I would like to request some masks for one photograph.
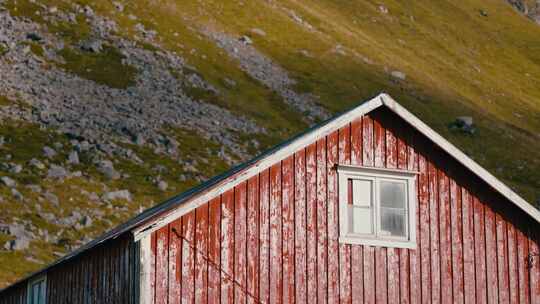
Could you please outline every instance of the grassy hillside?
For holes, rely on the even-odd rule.
[[[139,43],[140,47],[153,52],[165,50],[177,53],[192,67],[194,72],[220,91],[220,95],[198,88],[186,87],[187,94],[200,101],[213,104],[249,118],[268,131],[264,134],[238,134],[249,153],[253,154],[306,128],[309,124],[300,118],[304,114],[288,105],[281,96],[254,78],[242,68],[242,62],[218,46],[211,33],[220,33],[236,39],[247,35],[252,41],[252,47],[281,67],[296,81],[293,88],[296,93],[310,93],[319,105],[331,113],[343,111],[384,90],[533,204],[540,200],[540,27],[516,12],[502,0],[429,1],[425,0],[410,2],[383,0],[377,2],[328,0],[278,1],[171,1],[120,1],[121,6],[102,0],[49,0],[46,5],[76,14],[76,26],[49,21],[44,8],[29,0],[7,0],[4,5],[11,15],[30,19],[65,41],[67,47],[58,54],[65,62],[50,62],[51,66],[113,88],[124,89],[133,84],[137,71],[122,64],[122,55],[112,47],[97,55],[81,52],[73,46],[90,36],[89,26],[82,13],[73,9],[73,3],[90,6],[95,13],[115,21],[118,26],[116,35]],[[34,241],[28,250],[17,252],[0,251],[0,287],[51,261],[72,248],[64,243],[75,244],[85,236],[94,237],[144,208],[226,169],[227,165],[219,156],[220,146],[210,140],[202,141],[196,134],[176,127],[167,130],[177,138],[184,156],[195,161],[195,173],[186,171],[175,161],[148,148],[130,145],[145,162],[141,164],[119,161],[116,166],[129,177],[116,181],[105,180],[83,153],[80,164],[70,170],[80,170],[85,174],[60,182],[43,180],[44,172],[30,170],[21,175],[9,175],[20,184],[39,184],[48,191],[58,193],[61,209],[42,201],[38,211],[32,202],[38,202],[36,195],[26,188],[19,189],[29,202],[22,208],[6,187],[0,186],[6,212],[0,215],[0,221],[18,218],[67,241],[58,243]],[[53,130],[14,121],[3,121],[0,125],[0,135],[15,139],[0,148],[0,155],[13,154],[16,162],[24,163],[42,156],[41,147],[47,143],[60,142],[68,147],[70,138]],[[36,214],[46,209],[57,217],[66,217],[73,211],[103,210],[102,216],[89,227],[76,231],[52,226]],[[133,202],[119,201],[109,205],[91,203],[80,191],[103,193],[106,189],[129,189],[133,195]],[[473,135],[452,131],[448,126],[459,116],[472,116],[478,131]],[[158,191],[152,178],[158,165],[166,166],[167,170],[159,173],[170,186],[166,191]],[[136,27],[140,24],[156,33],[153,44],[141,38]],[[0,96],[0,107],[18,102]],[[405,79],[391,77],[393,70],[406,74]],[[255,135],[261,146],[253,147],[249,142]],[[31,49],[38,56],[45,58],[37,46]],[[0,245],[9,238],[0,234]],[[68,148],[58,157],[67,157]],[[179,174],[187,175],[187,179],[178,179]]]

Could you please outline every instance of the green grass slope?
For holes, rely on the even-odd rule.
[[[282,98],[244,72],[238,61],[230,57],[202,32],[207,31],[223,32],[234,37],[251,36],[254,47],[285,69],[297,82],[294,88],[297,93],[310,93],[319,97],[319,103],[333,113],[343,111],[384,90],[533,204],[540,198],[540,27],[516,12],[502,0],[429,1],[421,0],[410,2],[383,0],[378,1],[304,0],[265,1],[261,0],[241,1],[205,0],[198,1],[148,0],[122,2],[125,8],[119,13],[109,0],[73,0],[82,5],[89,5],[98,13],[116,21],[119,27],[117,35],[136,40],[135,24],[139,23],[157,32],[156,45],[141,44],[144,48],[157,51],[161,48],[176,52],[195,68],[195,72],[222,92],[218,97],[196,89],[186,90],[197,99],[215,104],[252,119],[270,132],[260,136],[261,148],[249,150],[252,154],[307,128],[296,112],[285,104]],[[68,215],[71,209],[104,208],[90,204],[72,189],[100,192],[106,186],[112,189],[129,189],[134,195],[133,203],[119,202],[110,209],[105,209],[104,219],[85,231],[58,231],[36,216],[34,208],[17,208],[19,203],[8,201],[7,210],[0,218],[28,218],[36,225],[69,240],[81,238],[81,233],[93,237],[133,215],[141,207],[148,207],[166,197],[196,184],[196,180],[179,181],[174,161],[140,147],[132,147],[146,164],[118,164],[118,168],[131,176],[123,181],[104,181],[83,155],[80,167],[88,175],[68,180],[61,184],[45,182],[44,188],[64,193],[61,198],[62,212],[50,209],[59,217]],[[77,17],[79,29],[53,24],[35,14],[36,7],[30,0],[8,0],[5,5],[13,15],[29,18],[47,27],[49,31],[65,38],[68,48],[61,54],[66,62],[59,68],[105,85],[122,89],[131,84],[133,71],[118,63],[119,55],[112,48],[100,56],[75,53],[68,47],[87,37],[88,29],[83,18]],[[7,284],[65,253],[65,247],[56,247],[44,242],[34,242],[28,251],[15,253],[0,252],[0,286]],[[28,146],[23,143],[31,138],[34,142],[68,141],[60,135],[31,126],[19,127],[16,122],[0,123],[0,134],[18,139],[2,148],[1,153],[13,153],[24,162],[42,154],[39,147]],[[186,155],[195,159],[202,153],[210,163],[197,166],[202,176],[209,177],[225,170],[227,166],[217,155],[220,147],[211,142],[200,143],[198,137],[183,130],[169,130],[175,133]],[[474,135],[451,131],[448,127],[457,116],[472,116],[478,129]],[[160,163],[171,170],[162,176],[171,186],[166,193],[158,191],[148,177],[153,175],[152,168]],[[72,0],[50,0],[48,5],[70,10]],[[23,177],[34,183],[39,183],[39,173],[27,172]],[[393,70],[406,73],[406,80],[398,80],[389,76]],[[0,96],[0,106],[10,104],[9,100]],[[252,34],[254,28],[263,30],[267,35]],[[21,190],[26,197],[32,197],[31,190]],[[227,84],[226,78],[236,82],[234,88]],[[0,192],[6,198],[11,196],[1,187]],[[88,73],[88,65],[99,72]],[[99,65],[107,63],[101,73]],[[41,208],[53,208],[45,203]]]

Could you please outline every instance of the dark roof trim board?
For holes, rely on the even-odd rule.
[[[223,193],[260,172],[268,168],[275,162],[284,158],[317,139],[323,137],[340,128],[356,118],[366,114],[380,107],[385,106],[409,123],[414,128],[428,138],[498,192],[534,219],[540,224],[540,211],[535,208],[504,184],[450,143],[415,116],[400,105],[387,94],[382,93],[352,109],[326,121],[289,140],[284,142],[265,152],[259,156],[205,182],[179,195],[175,196],[156,206],[145,211],[60,259],[54,262],[45,268],[19,281],[12,286],[40,274],[57,265],[61,264],[98,245],[118,237],[128,232],[132,232],[135,242],[210,200],[216,196]]]

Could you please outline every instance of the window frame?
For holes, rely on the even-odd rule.
[[[39,282],[42,282],[44,288],[42,293],[43,297],[43,304],[47,304],[47,276],[48,275],[44,274],[36,277],[28,281],[27,286],[27,299],[26,303],[29,304],[35,304],[32,302],[33,298],[33,285],[34,285]]]
[[[419,172],[396,169],[380,168],[346,165],[337,165],[338,180],[339,226],[339,241],[340,243],[399,248],[407,248],[412,249],[416,248],[416,211],[417,203],[416,178]],[[408,214],[406,216],[406,237],[381,236],[380,233],[381,210],[380,194],[379,192],[380,182],[384,181],[401,182],[406,183],[406,209]],[[348,210],[349,196],[349,188],[348,179],[365,179],[373,180],[372,206],[373,210],[372,219],[372,228],[373,234],[365,234],[353,233],[349,231],[349,224],[351,220],[351,215]]]

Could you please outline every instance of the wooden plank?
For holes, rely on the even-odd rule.
[[[150,235],[145,238],[141,239],[141,243],[144,243],[143,254],[144,260],[142,264],[148,266],[143,269],[143,277],[149,278],[146,280],[142,280],[143,286],[141,286],[141,296],[146,303],[153,303],[154,295],[154,272],[155,261],[153,253],[151,249],[153,239]],[[92,292],[92,300],[97,302],[99,298],[100,275],[99,268],[101,264],[101,247],[97,247],[93,253],[93,266],[92,273],[93,271]],[[55,302],[58,301],[57,294],[57,289],[55,289],[54,296]]]
[[[221,296],[221,221],[221,196],[218,196],[209,202],[208,237],[208,304],[219,304]],[[178,302],[170,302],[170,304]]]
[[[351,245],[339,243],[339,291],[340,303],[352,303],[351,276]],[[351,126],[349,125],[339,130],[338,149],[338,157],[337,162],[340,164],[351,164]],[[339,236],[338,225],[339,218],[338,214],[339,210],[339,199],[336,194],[335,203],[336,221],[335,225],[336,229],[336,240]],[[336,192],[337,190],[337,176],[333,176],[336,178]]]
[[[474,207],[472,198],[466,188],[461,188],[462,196],[463,230],[463,246],[464,260],[463,264],[464,272],[464,297],[465,303],[476,303],[476,295],[475,261],[474,238]]]
[[[373,145],[374,147],[373,137],[374,133],[373,132],[373,119],[369,116],[363,116],[362,127],[362,144],[363,166],[374,166],[374,152]]]
[[[388,303],[403,303],[400,299],[400,270],[406,270],[404,269],[400,269],[400,262],[399,249],[395,248],[388,248],[387,251],[387,287],[387,299]]]
[[[450,182],[448,176],[442,171],[438,170],[439,212],[440,238],[440,251],[441,289],[441,303],[454,303],[453,297],[452,260],[452,237],[451,233],[452,227],[450,209],[450,193],[449,195]]]
[[[317,185],[317,262],[318,268],[317,272],[318,296],[317,294],[318,303],[327,303],[328,288],[327,247],[328,242],[327,237],[327,208],[326,175],[326,138],[317,141],[316,145]]]
[[[282,230],[281,197],[281,163],[278,163],[270,168],[270,251],[270,287],[269,291],[270,295],[270,303],[282,303],[283,290],[282,273]]]
[[[441,303],[441,286],[440,255],[440,246],[439,242],[440,234],[439,213],[438,190],[438,180],[436,167],[431,160],[428,163],[429,194],[429,209],[430,213],[429,218],[430,245],[431,259],[431,274],[430,278],[431,288],[431,299],[432,303]],[[433,150],[429,150],[433,153]]]
[[[112,273],[113,271],[111,263],[112,260],[111,251],[109,247],[104,246],[104,268],[102,269],[104,272],[103,290],[104,302],[106,304],[110,304],[112,301],[111,286],[113,286],[112,277]],[[72,280],[68,272],[65,277],[66,277],[66,284],[63,286],[69,286],[69,282]],[[69,292],[64,291],[65,299],[66,303],[69,303]],[[156,263],[157,261],[157,253],[158,255],[157,248],[157,234],[156,237]],[[156,274],[156,287],[158,283],[157,278],[157,271]]]
[[[501,214],[496,213],[495,217],[496,227],[497,249],[496,247],[498,277],[498,281],[499,301],[505,304],[510,303],[509,279],[508,254],[508,241],[506,229],[506,223],[504,219]]]
[[[247,227],[246,229],[247,219],[246,215],[247,209],[247,182],[244,182],[235,187],[234,206],[234,282],[235,280],[234,289],[234,303],[245,304],[247,300],[245,292],[247,277],[247,270],[246,266],[247,262],[246,258],[247,250]]]
[[[479,201],[477,197],[473,197],[474,211],[474,236],[475,260],[476,282],[476,303],[487,303],[486,268],[485,236],[485,222],[484,205]]]
[[[351,165],[363,165],[363,133],[362,135],[363,128],[362,121],[363,121],[362,117],[356,119],[351,122]]]
[[[295,299],[297,303],[307,303],[307,280],[306,276],[307,272],[307,235],[306,200],[306,165],[305,150],[303,149],[295,153],[294,160],[294,206],[295,238],[295,251],[294,255],[295,259]]]
[[[282,275],[283,285],[283,303],[295,303],[295,258],[294,254],[295,248],[295,231],[294,190],[294,156],[292,155],[282,161],[282,230],[282,250],[283,270]]]
[[[115,302],[119,297],[120,288],[119,283],[120,273],[118,268],[119,264],[120,246],[118,246],[118,241],[114,246],[113,255],[111,260],[112,280],[113,287],[111,297],[111,303],[115,303]],[[73,292],[76,290],[72,290],[72,300],[76,301],[76,293]],[[74,289],[78,289],[78,285],[76,281],[75,281]],[[76,268],[77,261],[75,261],[73,268]],[[165,253],[165,258],[168,259],[168,255],[169,254]],[[167,276],[167,268],[165,268],[165,276]],[[168,228],[165,230],[168,235]],[[167,244],[168,242],[168,236],[167,234]],[[76,272],[75,274],[75,280],[76,280]],[[167,284],[166,280],[164,284]]]
[[[464,278],[463,271],[464,273],[463,264],[463,223],[461,193],[460,189],[455,180],[450,179],[450,202],[451,232],[452,246],[451,244],[452,256],[453,301],[457,304],[464,303]]]
[[[364,294],[363,286],[364,288],[363,259],[363,246],[359,245],[351,245],[351,291],[352,303],[359,304],[364,302]],[[358,118],[351,123],[351,165],[363,165],[362,138],[362,118]]]
[[[371,114],[373,121],[373,141],[374,145],[373,149],[374,149],[373,153],[374,157],[374,166],[378,168],[385,168],[386,164],[386,131],[380,120],[380,115]]]
[[[318,293],[317,282],[318,269],[317,260],[317,183],[316,144],[312,144],[306,147],[306,222],[306,249],[307,257],[306,261],[307,265],[307,302],[311,304],[317,303],[317,291]]]
[[[107,266],[108,259],[107,253],[105,249],[105,246],[101,246],[99,256],[99,266],[98,271],[99,276],[98,287],[98,298],[101,303],[107,303],[107,296],[105,292],[109,286],[107,278],[108,271]],[[156,234],[154,233],[151,246],[152,246],[152,255],[153,265],[152,263],[153,273],[152,279],[153,285],[153,293],[154,299],[152,303],[155,303],[156,281],[156,273],[155,269],[156,265]],[[66,303],[66,294],[63,289],[60,292],[60,299],[61,303]],[[67,281],[65,276],[62,276],[62,284],[59,286],[65,286]]]
[[[420,173],[418,177],[419,189],[419,195],[418,199],[419,203],[420,229],[420,240],[421,248],[420,246],[421,274],[421,303],[431,303],[431,281],[430,274],[431,276],[430,267],[431,263],[430,258],[431,258],[430,245],[430,213],[429,192],[428,163],[423,155],[419,155],[418,162],[419,160],[419,171]]]
[[[339,251],[339,246],[338,242],[339,236],[339,224],[338,215],[339,209],[338,202],[337,173],[334,167],[338,161],[338,133],[337,131],[327,136],[327,206],[328,256],[328,303],[339,303],[339,272],[340,268]]]
[[[255,176],[248,180],[247,213],[247,283],[248,303],[258,303],[259,295],[259,176]]]
[[[82,264],[81,263],[81,257],[79,257],[72,261],[73,265],[72,270],[74,274],[73,279],[73,284],[71,292],[72,294],[71,299],[72,303],[80,303],[80,292],[82,291],[82,287],[81,272],[80,268]],[[115,290],[117,291],[119,290],[117,285],[119,280],[115,280]],[[42,300],[45,300],[44,296]]]
[[[62,271],[62,280],[63,278],[62,288],[61,292],[62,294],[62,303],[70,303],[71,299],[70,300],[71,292],[73,289],[73,281],[71,269],[70,264],[67,264],[60,268]],[[104,269],[108,275],[110,271],[109,258],[108,252],[106,250],[104,255],[108,258],[103,260],[105,260]],[[106,278],[108,284],[110,282],[107,276]],[[109,294],[105,294],[106,297]],[[108,300],[107,298],[104,299]]]
[[[156,238],[150,237],[146,239],[147,247],[147,257],[148,265],[147,272],[149,280],[146,291],[147,303],[153,303],[154,297],[155,269],[155,252],[151,250]],[[103,301],[101,293],[102,291],[101,285],[103,280],[103,270],[102,272],[103,264],[103,245],[96,248],[94,255],[94,270],[93,268],[94,276],[94,301],[98,302]],[[55,288],[54,298],[55,302],[61,303],[62,299],[61,298],[62,294],[60,288]],[[56,286],[63,286],[63,278],[60,272],[57,272],[58,279],[56,281]]]
[[[169,246],[168,242],[169,238],[169,226],[167,225],[156,231],[156,268],[155,272],[156,278],[156,283],[155,287],[156,291],[155,298],[155,304],[166,304],[168,300],[168,273],[169,267],[168,263],[169,253]]]
[[[524,223],[520,223],[517,230],[517,250],[518,264],[519,286],[519,293],[520,303],[525,304],[530,304],[530,293],[529,276],[528,259],[529,255],[528,246],[529,246],[527,237],[523,231],[526,231],[527,227]]]
[[[388,295],[387,290],[388,284],[388,280],[387,259],[386,248],[375,247],[375,253],[374,251],[375,259],[375,283],[376,303],[388,303]]]
[[[364,299],[365,303],[375,303],[375,294],[376,288],[375,283],[375,248],[371,246],[363,246],[363,271],[364,275],[363,279],[364,285]],[[374,166],[374,158],[373,125],[373,118],[364,115],[362,123],[362,160],[364,166]]]
[[[182,264],[182,252],[183,248],[182,239],[182,218],[180,218],[175,221],[171,222],[169,226],[169,268],[168,270],[169,274],[168,276],[169,280],[168,284],[169,288],[168,299],[171,304],[181,302],[181,294],[182,288],[181,284]]]
[[[116,289],[115,296],[113,302],[116,303],[128,303],[128,300],[124,296],[124,292],[127,287],[125,284],[125,279],[128,273],[128,269],[124,269],[124,265],[126,241],[124,238],[118,238],[117,244],[118,252],[115,261],[116,266],[115,273]],[[83,259],[84,255],[81,255],[77,260],[78,267],[77,272],[78,282],[78,290],[77,290],[74,303],[82,303],[82,293],[84,289],[84,279],[82,273]],[[165,275],[169,276],[168,275],[168,269],[166,269]],[[167,229],[167,235],[168,233],[168,227]],[[167,260],[168,258],[168,252],[167,255]]]
[[[234,303],[234,285],[233,281],[234,277],[234,188],[222,194],[221,215],[221,291],[221,304]]]
[[[411,275],[409,249],[401,248],[397,249],[399,265],[398,273],[399,295],[398,303],[406,304],[410,303],[410,279]],[[397,168],[401,170],[408,170],[408,147],[406,141],[407,134],[406,131],[406,126],[402,124],[398,124],[394,126],[397,140]]]
[[[511,222],[507,222],[508,252],[509,278],[509,287],[508,289],[510,293],[510,303],[520,303],[519,286],[518,264],[517,243],[517,239],[516,228]]]
[[[375,247],[375,271],[376,275],[375,280],[376,280],[375,285],[376,299],[377,303],[386,303],[388,295],[388,280],[387,257],[387,248]],[[380,168],[384,168],[386,164],[386,131],[382,125],[380,120],[380,116],[375,113],[371,117],[373,118],[374,146],[374,166]]]
[[[540,243],[540,230],[530,229],[528,237],[529,237],[529,250],[531,254],[530,275],[530,285],[531,303],[540,303]],[[531,220],[531,227],[538,224]]]
[[[396,303],[400,302],[400,263],[399,248],[387,248],[387,278],[388,282],[387,285],[388,303]],[[385,150],[386,158],[385,163],[387,168],[392,169],[396,169],[398,165],[398,141],[393,129],[398,124],[395,122],[391,122],[385,115],[383,123],[387,126],[385,137],[386,139],[386,152]]]
[[[269,170],[265,170],[260,175],[260,220],[259,230],[260,236],[260,246],[259,253],[260,257],[259,262],[259,273],[260,277],[259,282],[259,297],[262,302],[266,303],[270,303],[270,272],[269,268],[270,262],[270,204],[269,199],[270,195],[269,180]]]
[[[196,209],[195,214],[196,219],[195,222],[195,244],[196,248],[195,253],[195,303],[207,303],[208,299],[208,264],[207,260],[208,252],[208,227],[209,205],[206,204]]]
[[[497,254],[496,233],[495,214],[493,210],[492,210],[487,203],[485,206],[485,241],[486,251],[487,293],[487,297],[488,303],[499,303],[498,294],[498,288],[497,267]]]
[[[182,303],[195,303],[195,293],[194,289],[195,281],[195,266],[194,268],[195,256],[194,248],[195,244],[195,211],[192,211],[182,217],[182,236],[183,240],[182,245],[182,274],[181,278],[182,282]]]
[[[421,248],[424,246],[422,242],[420,231],[420,176],[417,176],[416,187],[416,193],[418,198],[416,212],[415,216],[416,220],[416,237],[417,245],[416,249],[409,250],[410,276],[410,303],[421,303],[422,286],[421,275]],[[419,171],[419,158],[414,146],[414,134],[408,134],[408,170]]]
[[[363,246],[363,271],[364,275],[363,279],[364,285],[364,303],[376,303],[376,280],[375,257],[375,247],[371,246]]]
[[[84,303],[87,301],[88,295],[87,296],[88,289],[89,277],[88,264],[90,260],[90,256],[91,255],[87,254],[81,257],[80,267],[81,277],[81,289],[79,293],[79,296],[78,303]],[[129,242],[126,239],[125,242]]]
[[[147,291],[149,295],[148,303],[152,304],[155,303],[156,279],[156,255],[157,237],[156,233],[152,233],[151,238],[151,242],[150,247],[151,245],[150,268],[150,287]],[[99,288],[99,301],[105,302],[103,298],[103,292],[104,288],[97,287]],[[104,279],[102,275],[101,278],[98,282],[98,286],[103,286]],[[101,262],[98,269],[98,273],[105,273],[102,271],[103,267]],[[103,248],[101,251],[103,252]]]

